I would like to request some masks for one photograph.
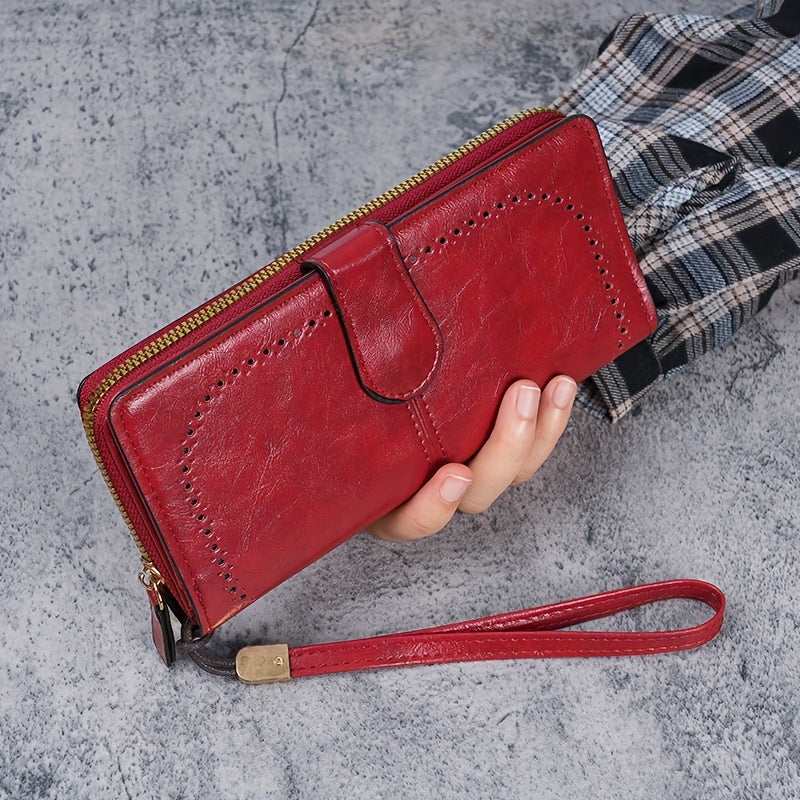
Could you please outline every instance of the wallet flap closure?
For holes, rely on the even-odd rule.
[[[304,272],[317,271],[326,283],[343,326],[357,375],[364,390],[376,399],[386,402],[403,402],[422,392],[429,383],[440,361],[442,349],[441,332],[402,261],[398,248],[389,230],[380,223],[369,221],[355,227],[314,254],[314,258],[301,264]]]

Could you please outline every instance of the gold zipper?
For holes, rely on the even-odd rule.
[[[538,107],[522,111],[501,121],[411,177],[336,221],[252,275],[237,286],[204,306],[188,318],[143,347],[115,368],[92,392],[82,414],[87,439],[101,473],[140,552],[145,572],[148,576],[158,573],[150,556],[143,545],[113,483],[100,454],[94,430],[94,416],[96,408],[109,391],[128,374],[157,355],[255,290],[286,266],[299,258],[309,250],[347,225],[375,211],[436,174],[510,127],[536,114],[555,111],[548,108]]]

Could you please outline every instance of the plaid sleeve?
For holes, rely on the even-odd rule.
[[[727,341],[743,323],[764,307],[776,289],[800,273],[800,0],[771,1],[750,19],[718,19],[705,16],[638,15],[621,22],[604,44],[599,55],[554,106],[566,112],[587,114],[597,122],[616,184],[628,231],[658,311],[659,324],[655,334],[594,375],[581,386],[578,403],[592,413],[617,421],[655,381],[678,371],[700,354]]]

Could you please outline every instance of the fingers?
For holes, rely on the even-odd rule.
[[[409,500],[370,526],[368,532],[380,539],[396,541],[422,538],[437,532],[447,524],[457,509],[470,513],[477,513],[487,509],[508,486],[526,480],[534,474],[549,456],[567,425],[577,391],[576,382],[567,376],[559,376],[549,382],[542,392],[532,381],[522,380],[511,385],[501,402],[494,428],[485,444],[468,465],[450,464],[443,467]]]
[[[475,480],[460,504],[459,509],[468,513],[478,513],[487,509],[508,486],[527,480],[538,470],[550,454],[564,431],[569,419],[577,389],[576,381],[566,376],[559,376],[549,382],[542,393],[531,381],[518,381],[509,388],[501,404],[495,426],[487,442],[469,464],[475,476]]]
[[[403,504],[368,527],[367,531],[377,538],[390,541],[411,540],[428,536],[441,530],[450,520],[473,481],[472,471],[466,465],[450,464],[443,467],[411,498]]]
[[[577,392],[577,386],[574,380],[566,376],[559,376],[548,383],[542,394],[537,419],[535,440],[521,466],[518,474],[512,482],[516,484],[529,479],[542,465],[551,453],[567,426]]]
[[[509,388],[501,403],[493,430],[485,444],[469,464],[476,478],[459,506],[461,510],[470,513],[478,513],[488,508],[506,488],[516,480],[534,446],[537,433],[537,422],[541,393],[540,389],[532,381],[518,381]]]

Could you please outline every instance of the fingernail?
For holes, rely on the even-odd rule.
[[[539,403],[540,391],[538,387],[527,384],[522,384],[518,389],[515,409],[517,413],[522,419],[531,420],[536,417]]]
[[[472,483],[471,479],[455,475],[449,475],[442,483],[439,491],[441,499],[449,503],[453,503],[461,500]]]
[[[577,387],[573,381],[568,379],[562,379],[557,383],[553,393],[553,401],[556,406],[561,409],[566,409],[573,401],[576,395]]]

